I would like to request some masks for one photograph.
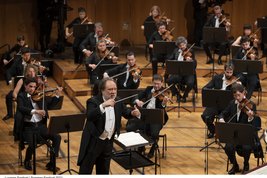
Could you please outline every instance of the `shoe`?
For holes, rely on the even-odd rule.
[[[49,171],[53,172],[53,168],[54,166],[52,162],[48,162],[46,165],[46,169]],[[57,169],[55,171],[57,172],[61,169],[58,167],[54,168]]]
[[[240,172],[238,164],[234,164],[232,168],[231,167],[230,171],[228,171],[229,176],[230,175],[234,175],[236,172]]]
[[[27,170],[32,170],[32,168],[31,161],[24,161],[24,168]]]
[[[245,174],[248,170],[249,172],[249,164],[244,164],[243,171],[242,169],[242,174]]]
[[[1,120],[5,120],[4,121],[9,119],[13,117],[14,116],[7,115]]]
[[[214,138],[214,133],[211,133],[211,132],[207,135],[208,139]]]
[[[218,65],[222,65],[223,64],[220,58],[218,61]]]
[[[206,64],[210,64],[214,62],[214,60],[213,59],[209,59],[206,63]]]
[[[153,158],[155,150],[155,148],[154,144],[153,144],[148,154],[147,153],[147,157],[150,158],[148,159]]]
[[[143,147],[138,147],[138,150],[137,151],[142,154],[145,153],[145,146],[141,146]]]
[[[183,97],[179,100],[183,103],[186,103],[186,97]]]

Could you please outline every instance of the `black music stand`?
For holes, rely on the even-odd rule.
[[[73,36],[76,38],[84,38],[89,34],[92,32],[94,32],[94,24],[74,24],[73,27]]]
[[[149,48],[147,43],[148,43],[149,40],[152,35],[156,30],[157,32],[157,27],[155,22],[144,22],[144,34],[146,38],[146,44],[145,55],[146,59],[148,59],[147,56],[147,49]]]
[[[53,134],[60,133],[66,133],[67,131],[67,139],[63,141],[66,143],[67,143],[68,163],[68,169],[60,173],[61,174],[65,174],[63,173],[69,172],[70,175],[72,171],[78,174],[79,173],[75,170],[70,168],[70,142],[69,133],[71,132],[80,131],[83,129],[86,116],[84,113],[79,113],[81,114],[76,114],[61,116],[53,116],[50,118],[49,127],[48,126],[49,133]]]
[[[231,91],[229,90],[210,89],[203,89],[202,92],[202,107],[215,107],[220,110],[223,110],[229,103],[233,98],[233,95]],[[218,143],[222,148],[222,146],[216,139],[210,143],[208,143],[207,139],[207,135],[208,129],[206,125],[205,123],[205,146],[199,150],[202,151],[205,149],[205,166],[204,171],[207,175],[208,173],[208,147],[213,144],[216,143]],[[217,138],[217,135],[216,136]]]
[[[131,96],[135,94],[139,94],[142,90],[143,92],[143,89],[121,89],[117,91],[117,96],[119,96],[121,98],[125,98]],[[123,101],[123,103],[127,105],[128,104],[132,105],[132,102],[133,98],[130,98]]]
[[[180,75],[178,76],[187,75],[193,75],[194,73],[194,63],[191,61],[181,61],[167,60],[166,63],[166,71],[168,74],[175,75]],[[178,100],[178,119],[180,116],[180,108],[181,108],[191,113],[191,111],[186,108],[182,106],[180,100]],[[178,86],[178,92],[180,95],[180,89]]]
[[[225,42],[227,39],[227,35],[226,28],[224,27],[214,28],[216,27],[204,27],[203,30],[203,41],[206,43],[212,44]],[[212,76],[216,73],[215,70],[214,60],[213,58],[212,68],[209,73],[204,75],[203,77]]]
[[[263,73],[263,65],[261,61],[257,60],[245,60],[237,59],[233,59],[232,61],[235,67],[234,70],[235,73],[239,73],[246,72],[249,74],[254,74]]]
[[[240,46],[231,46],[231,53],[232,59],[234,59],[241,48]]]

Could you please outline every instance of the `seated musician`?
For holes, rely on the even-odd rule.
[[[60,147],[61,136],[58,134],[52,134],[48,133],[47,123],[48,113],[48,109],[53,107],[55,105],[60,101],[59,95],[62,90],[59,86],[57,91],[56,89],[56,96],[52,98],[52,99],[48,104],[45,100],[35,101],[37,82],[36,78],[27,78],[24,82],[25,91],[19,93],[17,100],[17,109],[15,119],[18,122],[17,133],[20,133],[20,141],[22,146],[25,140],[29,145],[26,152],[24,163],[24,168],[28,170],[32,170],[32,166],[31,161],[34,149],[33,138],[33,133],[37,133],[37,142],[44,142],[47,144],[48,139],[52,141],[52,145],[53,149],[50,149],[50,151],[54,150],[56,156],[58,156],[59,147]],[[46,166],[47,170],[53,171],[53,167],[55,163],[54,163],[52,158],[53,152],[51,152],[50,162]]]
[[[189,93],[194,86],[195,82],[195,78],[194,74],[190,75],[171,75],[167,80],[168,85],[174,84],[178,84],[181,85],[181,83],[185,83],[186,87],[183,96],[180,95],[177,90],[175,86],[173,86],[171,87],[172,93],[173,96],[177,96],[177,100],[182,102],[186,102],[186,99]],[[176,47],[173,52],[169,59],[169,60],[184,61],[191,61],[194,63],[195,69],[197,64],[194,53],[192,47],[190,50],[187,45],[187,40],[185,37],[181,36],[177,38],[176,43]]]
[[[208,20],[204,26],[209,27],[216,27],[214,28],[225,27],[226,29],[226,31],[230,31],[230,25],[231,25],[226,18],[221,18],[224,17],[222,13],[222,8],[220,4],[216,3],[215,3],[213,7],[213,11],[214,13]],[[206,43],[204,40],[203,43],[203,47],[205,52],[208,57],[207,65],[214,62],[210,49],[210,46],[214,46],[219,48],[219,52],[218,63],[220,66],[222,63],[221,58],[225,52],[227,48],[229,42],[227,41],[220,43],[211,44],[213,43]]]
[[[23,91],[24,87],[23,88],[23,83],[25,78],[20,78],[22,79],[19,79],[13,91],[12,89],[6,96],[6,101],[7,115],[2,119],[4,120],[8,120],[8,119],[13,117],[13,108],[12,104],[13,100],[16,100],[18,95],[20,91]],[[37,77],[37,75],[38,71],[36,66],[30,64],[26,67],[24,76],[26,77],[30,77],[32,78]]]
[[[167,24],[163,22],[159,22],[157,25],[157,30],[159,31],[155,31],[151,36],[148,42],[150,55],[150,59],[152,63],[153,76],[155,74],[157,74],[158,66],[157,67],[159,60],[164,60],[164,61],[161,62],[165,62],[165,58],[166,59],[168,58],[168,54],[154,54],[153,50],[153,42],[158,41],[167,41],[167,37],[166,39],[165,34],[167,32],[166,25]]]
[[[233,84],[232,89],[234,98],[219,116],[219,122],[226,122],[239,124],[247,124],[251,125],[255,127],[255,133],[261,126],[261,122],[260,117],[256,115],[256,105],[251,101],[246,98],[246,91],[244,87],[240,84]],[[249,161],[252,150],[258,151],[261,151],[257,149],[255,150],[254,148],[255,146],[259,147],[257,145],[253,146],[249,145],[235,145],[228,143],[226,143],[225,148],[225,152],[233,166],[228,173],[229,174],[235,174],[235,173],[240,171],[239,166],[236,159],[235,152],[237,152],[240,156],[244,157],[244,164],[243,168],[242,173],[246,173],[249,169]],[[257,134],[253,133],[257,144],[259,143],[258,136]],[[243,106],[243,104],[245,105],[247,106]]]
[[[250,46],[255,46],[253,47],[258,48],[259,40],[256,35],[257,34],[252,33],[252,26],[249,24],[245,24],[243,27],[243,36],[245,36],[249,38],[250,40]],[[241,46],[241,40],[242,36],[240,36],[233,42],[232,46]]]
[[[136,98],[134,100],[134,104],[138,106],[139,107],[141,107],[149,109],[153,109],[157,108],[160,109],[164,109],[165,114],[164,115],[164,125],[166,124],[168,120],[168,116],[165,110],[165,108],[169,99],[167,96],[164,96],[162,100],[158,97],[154,97],[152,96],[163,89],[163,77],[157,74],[155,74],[152,79],[152,86],[148,86],[144,91],[140,92]],[[154,152],[157,147],[157,144],[159,137],[160,130],[162,129],[163,125],[159,124],[145,124],[142,119],[142,115],[141,117],[141,121],[140,119],[135,119],[129,120],[126,127],[127,131],[133,131],[140,130],[144,131],[147,135],[151,137],[154,142],[147,156],[150,158],[154,156]],[[148,102],[146,101],[151,100]]]
[[[227,90],[231,90],[232,83],[237,82],[238,80],[233,74],[234,70],[234,66],[231,62],[224,64],[224,72],[223,74],[215,75],[210,82],[203,87],[203,89],[216,89]],[[222,111],[217,108],[213,107],[206,107],[204,111],[201,116],[204,123],[206,124],[209,131],[208,135],[206,136],[209,138],[213,138],[215,133],[215,127],[214,122],[213,124],[216,115],[218,116],[221,112]]]
[[[248,37],[244,36],[241,39],[241,47],[242,47],[237,53],[235,57],[235,59],[248,60],[258,60],[258,54],[257,50],[255,50],[253,46],[251,48],[250,44],[250,40]],[[253,93],[253,92],[257,86],[259,79],[258,74],[239,73],[240,74],[236,74],[237,77],[240,77],[240,81],[241,81],[243,85],[247,87],[247,98],[250,99]]]
[[[139,68],[137,67],[135,55],[133,52],[129,52],[126,55],[126,59],[128,61],[124,64],[122,64],[112,69],[107,70],[104,74],[104,78],[116,76],[118,76],[114,78],[118,79],[117,80],[117,85],[118,89],[136,89],[139,87],[140,83],[140,78],[141,72]]]
[[[106,43],[104,40],[100,40],[96,45],[96,50],[90,57],[86,59],[86,67],[90,81],[90,84],[94,85],[97,81],[102,79],[102,76],[98,76],[99,74],[99,65],[102,64],[113,64],[117,63],[117,61],[118,57],[116,56],[111,52],[107,49]]]

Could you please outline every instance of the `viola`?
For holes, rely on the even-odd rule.
[[[171,92],[169,89],[165,88],[161,88],[160,90],[155,91],[152,95],[152,97],[158,98],[160,101],[163,101],[166,96],[171,103],[172,103],[174,102],[170,99],[169,94],[170,96]]]
[[[50,89],[46,89],[43,91],[37,90],[33,93],[31,97],[33,101],[40,101],[42,100],[44,96],[51,96],[49,97],[55,96],[54,90],[55,91],[59,89],[57,88],[52,88]]]
[[[244,98],[240,103],[239,101],[239,106],[238,107],[241,111],[245,113],[249,111],[253,111],[253,103],[249,100],[246,98]]]
[[[169,42],[173,41],[173,37],[174,38],[172,34],[172,31],[175,29],[173,28],[170,30],[166,30],[162,35],[162,39],[165,41]]]

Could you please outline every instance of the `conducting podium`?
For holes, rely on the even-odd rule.
[[[53,116],[50,118],[49,127],[48,126],[49,133],[53,134],[60,133],[67,133],[67,139],[63,141],[66,143],[67,143],[68,167],[68,169],[60,173],[61,174],[65,174],[63,173],[69,172],[69,174],[72,174],[72,172],[79,173],[75,170],[70,168],[70,140],[69,133],[71,132],[80,131],[83,129],[86,116],[84,113],[79,113],[81,114],[76,114],[60,116]]]

